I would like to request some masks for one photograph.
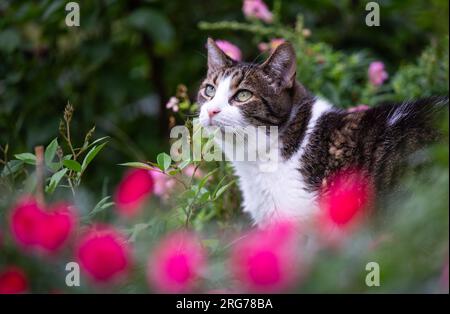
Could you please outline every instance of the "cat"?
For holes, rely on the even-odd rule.
[[[249,213],[255,224],[259,225],[281,218],[309,219],[319,209],[318,195],[330,176],[340,170],[350,167],[359,167],[372,178],[377,191],[390,186],[396,176],[396,169],[405,156],[438,139],[440,134],[433,126],[432,119],[439,110],[448,104],[448,97],[437,97],[394,104],[385,104],[362,111],[352,112],[334,107],[326,100],[316,97],[296,80],[296,56],[292,44],[285,42],[278,46],[262,64],[237,62],[229,58],[210,37],[207,42],[208,58],[207,76],[199,88],[197,99],[200,106],[199,122],[206,129],[213,127],[244,127],[277,126],[279,145],[276,171],[262,171],[256,161],[232,161],[243,197],[243,211]]]

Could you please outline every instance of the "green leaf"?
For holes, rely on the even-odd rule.
[[[148,227],[152,225],[149,223],[139,223],[133,226],[131,233],[129,240],[131,242],[135,242],[137,235],[148,228]]]
[[[44,155],[45,164],[49,167],[50,167],[51,163],[55,157],[58,146],[58,142],[56,137],[50,144],[46,147]]]
[[[86,149],[91,147],[99,143],[100,142],[109,138],[109,136],[104,136],[106,137],[102,137],[93,141],[92,143],[89,143],[89,145],[87,145]]]
[[[103,144],[96,146],[93,147],[86,155],[82,163],[81,168],[81,172],[84,172],[89,164],[90,164],[95,157],[104,147],[107,143],[103,143]]]
[[[235,180],[234,180],[229,183],[223,186],[219,189],[218,190],[214,195],[213,198],[213,200],[217,200],[229,187],[235,183]]]
[[[206,183],[209,178],[210,177],[216,172],[217,172],[219,168],[215,168],[215,169],[206,174],[199,183],[199,189],[201,189]]]
[[[141,162],[129,162],[125,163],[122,163],[118,165],[123,166],[129,167],[141,169],[151,170],[155,169],[153,167],[145,163]]]
[[[70,160],[63,160],[63,165],[67,168],[76,172],[81,172],[81,167],[80,163],[74,160],[68,159]]]
[[[36,157],[34,154],[30,153],[20,153],[22,154],[17,154],[16,153],[15,158],[22,161],[27,164],[34,165],[36,164]]]
[[[180,172],[180,169],[171,169],[173,170],[169,170],[167,173],[168,175],[173,176]]]
[[[171,158],[168,154],[164,153],[160,153],[157,157],[157,162],[158,166],[161,170],[165,171],[170,167],[171,163]]]
[[[185,160],[178,164],[178,168],[180,169],[184,169],[186,167],[191,163],[191,159],[190,158],[186,160]]]
[[[198,200],[200,203],[206,202],[210,197],[210,192],[208,190],[204,189],[202,189],[200,193],[200,197],[199,195]]]
[[[23,167],[24,163],[22,160],[11,160],[5,165],[1,173],[0,177],[5,177],[9,175],[13,174],[20,170]]]
[[[69,169],[65,168],[53,174],[47,187],[46,188],[46,192],[52,194],[58,185],[60,181]]]
[[[88,216],[91,217],[100,212],[114,205],[114,202],[108,202],[108,200],[112,197],[110,196],[106,196],[96,204],[96,205],[91,212],[89,212]]]

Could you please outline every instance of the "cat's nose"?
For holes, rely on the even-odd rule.
[[[222,111],[218,108],[212,108],[207,110],[208,114],[208,115],[210,119]]]

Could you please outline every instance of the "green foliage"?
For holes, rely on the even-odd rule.
[[[406,65],[400,68],[393,78],[391,83],[393,90],[394,96],[397,100],[423,97],[433,95],[443,95],[448,94],[449,74],[449,37],[447,37],[437,43],[430,46],[420,56],[415,64]],[[413,84],[410,82],[416,82]]]
[[[448,94],[448,12],[448,2],[435,0],[427,2],[425,9],[422,1],[383,2],[382,28],[376,30],[362,25],[360,19],[364,4],[351,1],[273,1],[274,24],[268,25],[256,20],[242,21],[241,2],[218,1],[207,7],[200,1],[185,2],[169,1],[126,1],[111,0],[85,2],[81,5],[82,27],[71,30],[64,25],[64,1],[0,1],[0,199],[0,237],[7,234],[9,212],[14,200],[22,194],[43,193],[48,201],[67,199],[79,208],[82,227],[104,221],[122,230],[134,246],[137,264],[128,283],[110,288],[114,292],[148,292],[144,267],[149,250],[163,234],[181,228],[193,229],[204,234],[203,244],[210,252],[211,273],[204,287],[210,289],[223,288],[228,282],[223,271],[225,255],[233,244],[229,238],[250,225],[240,211],[241,203],[238,188],[229,164],[199,162],[191,160],[175,161],[164,151],[168,144],[164,131],[176,122],[184,123],[193,138],[192,118],[199,106],[190,100],[205,70],[205,60],[202,54],[206,36],[223,37],[239,45],[249,60],[262,60],[256,49],[258,43],[281,37],[293,43],[297,53],[298,79],[313,92],[344,108],[362,103],[370,105],[389,100],[399,101],[423,96]],[[312,261],[307,277],[293,292],[440,292],[439,283],[444,257],[448,252],[448,145],[441,144],[423,152],[424,158],[411,161],[419,170],[403,179],[399,189],[391,194],[372,223],[358,233],[340,250],[325,248],[313,256],[305,255]],[[125,167],[139,168],[157,172],[175,183],[171,195],[154,196],[145,206],[142,217],[126,221],[117,216],[112,193]],[[72,258],[68,251],[52,264],[36,256],[23,256],[7,235],[0,256],[0,265],[19,264],[33,278],[32,291],[99,292],[87,284],[77,290],[63,285],[64,273],[60,267]],[[390,77],[381,87],[374,87],[368,81],[367,68],[373,60],[381,60],[386,64]],[[364,283],[364,266],[370,260],[382,264],[382,287],[369,289]],[[38,191],[36,168],[37,156],[31,152],[32,147],[46,143],[44,154],[44,191]],[[164,102],[180,82],[188,83],[177,87],[178,112],[166,112]],[[448,118],[441,127],[448,143]],[[205,139],[200,148],[207,147],[209,139]],[[77,105],[76,113],[67,100]],[[66,102],[63,118],[58,120]],[[436,18],[447,11],[447,17]]]

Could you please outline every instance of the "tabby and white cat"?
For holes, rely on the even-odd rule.
[[[431,124],[434,113],[448,103],[448,98],[435,98],[398,104],[386,104],[363,111],[350,112],[334,107],[326,101],[315,97],[296,80],[296,56],[290,43],[282,43],[263,64],[242,63],[232,60],[221,51],[212,39],[208,39],[208,75],[199,88],[198,102],[201,106],[199,121],[205,127],[217,126],[221,127],[278,126],[279,142],[277,172],[261,171],[257,161],[234,161],[233,165],[243,194],[243,209],[250,214],[256,224],[262,224],[278,218],[291,218],[306,219],[318,210],[317,195],[329,175],[347,167],[357,167],[362,169],[371,177],[378,191],[392,183],[398,164],[406,155],[437,139],[438,133]]]

